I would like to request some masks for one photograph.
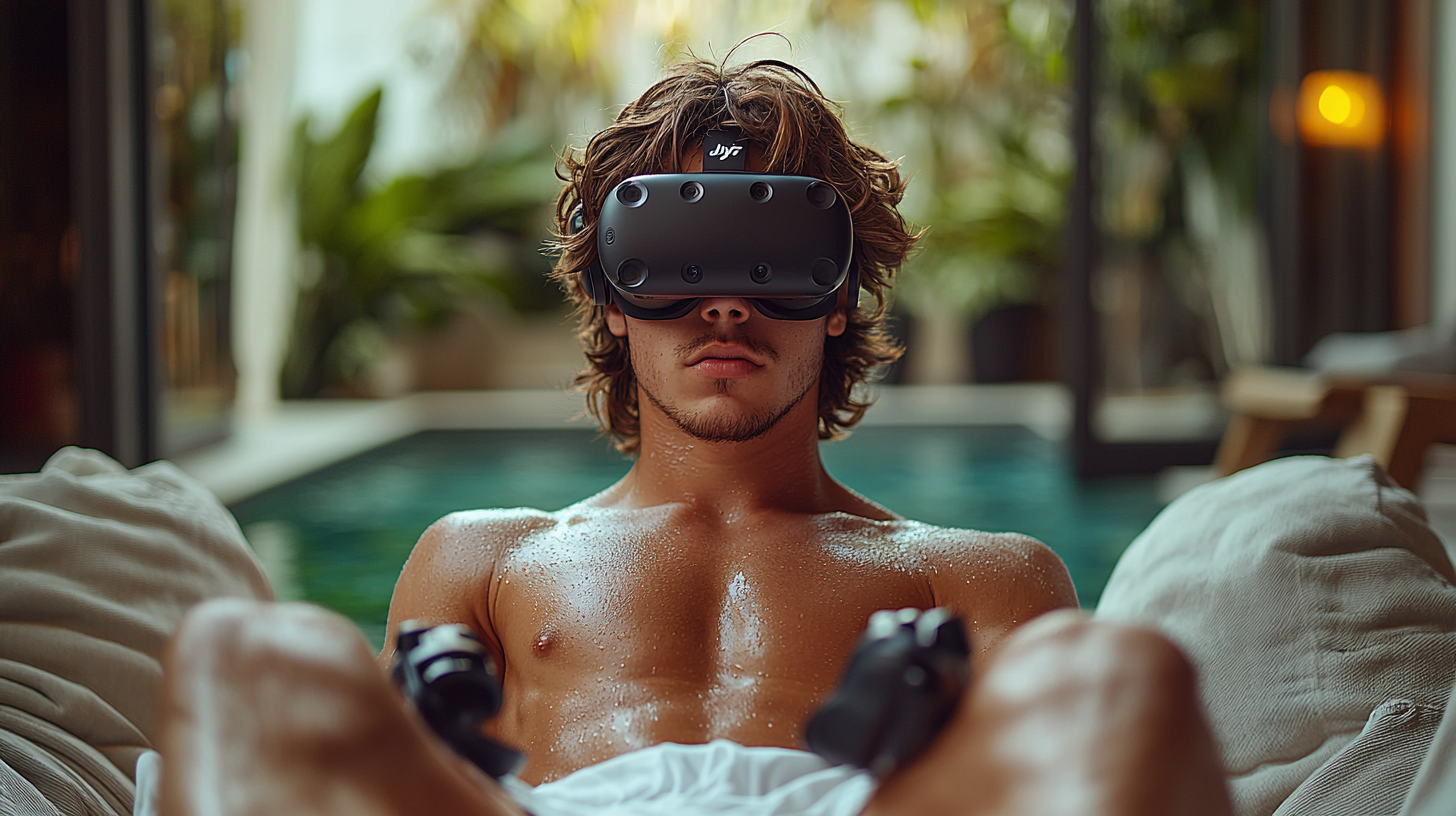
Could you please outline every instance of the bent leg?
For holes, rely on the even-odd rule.
[[[161,811],[166,816],[201,814],[236,816],[287,813],[351,816],[392,816],[416,813],[448,813],[466,816],[521,816],[522,812],[497,785],[437,741],[409,711],[375,663],[366,643],[346,620],[314,606],[230,600],[204,603],[185,618],[166,653],[160,748],[163,758]]]
[[[1050,614],[1015,633],[976,679],[952,721],[921,758],[884,782],[865,811],[866,816],[924,816],[986,814],[1029,816],[1141,816],[1160,813],[1229,816],[1231,810],[1218,753],[1202,713],[1192,666],[1168,640],[1149,630],[1088,621],[1074,611]]]

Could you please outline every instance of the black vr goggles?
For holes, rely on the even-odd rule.
[[[858,269],[852,262],[853,228],[848,206],[830,183],[807,177],[744,172],[746,150],[733,131],[709,131],[704,141],[704,172],[633,176],[617,185],[603,203],[597,227],[597,261],[581,272],[583,287],[596,305],[616,304],[627,316],[645,320],[677,319],[691,312],[703,296],[744,296],[764,316],[783,320],[810,320],[825,316],[836,307],[840,290],[845,289],[847,308],[853,309],[858,299]],[[578,207],[569,226],[574,234],[585,226],[582,209]]]

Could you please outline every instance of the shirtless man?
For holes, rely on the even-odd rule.
[[[1071,612],[1054,613],[1017,634],[1012,631],[1045,613],[1077,606],[1065,566],[1048,548],[1024,536],[939,528],[901,518],[834,481],[821,464],[817,446],[857,421],[866,407],[851,395],[870,367],[896,355],[882,333],[884,289],[915,241],[895,209],[905,188],[892,161],[849,140],[835,110],[804,75],[783,64],[759,63],[729,70],[697,61],[676,68],[564,165],[567,185],[558,204],[561,255],[556,272],[581,308],[589,368],[580,378],[594,413],[637,462],[619,483],[562,511],[488,510],[452,514],[425,531],[398,580],[390,611],[390,641],[402,620],[468,623],[503,669],[504,706],[488,733],[529,756],[520,778],[535,785],[650,745],[727,739],[745,746],[801,747],[804,724],[834,686],[870,614],[880,609],[951,607],[972,636],[972,687],[954,719],[925,755],[882,785],[866,813],[1221,813],[1227,807],[1215,753],[1199,712],[1191,670],[1173,646],[1150,632],[1089,624]],[[185,622],[169,654],[164,739],[164,809],[172,813],[519,813],[511,799],[427,734],[361,652],[362,641],[339,621],[315,609],[229,604],[206,606]],[[814,320],[772,320],[742,297],[706,296],[677,319],[640,320],[587,301],[576,276],[596,252],[593,223],[604,195],[628,175],[701,171],[704,132],[736,125],[749,145],[748,169],[830,180],[851,206],[861,286],[874,298],[874,309],[847,302]],[[573,232],[567,223],[580,203],[587,228]]]

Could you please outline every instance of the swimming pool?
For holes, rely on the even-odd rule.
[[[554,511],[605,488],[627,471],[631,464],[594,433],[578,430],[452,430],[419,432],[236,503],[232,509],[246,530],[287,530],[298,595],[352,618],[376,647],[381,643],[393,583],[415,540],[430,523],[449,512],[470,508],[528,506]],[[902,515],[939,525],[1027,533],[1050,545],[1067,563],[1084,608],[1095,605],[1117,557],[1161,508],[1152,477],[1079,483],[1071,474],[1060,445],[1019,426],[967,427],[863,427],[845,440],[821,446],[826,468],[846,485]]]

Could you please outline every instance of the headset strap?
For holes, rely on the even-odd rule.
[[[725,126],[719,129],[707,131],[703,141],[703,172],[744,171],[746,164],[747,145],[741,142],[742,134],[737,127]]]

